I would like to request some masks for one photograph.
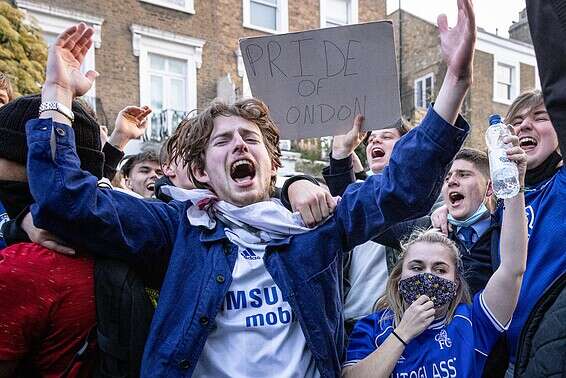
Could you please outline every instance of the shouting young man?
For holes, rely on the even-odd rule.
[[[438,194],[446,167],[463,142],[469,127],[457,113],[471,82],[475,24],[471,1],[459,0],[459,24],[449,30],[445,18],[440,18],[442,50],[449,69],[437,100],[421,124],[400,141],[388,168],[344,194],[332,217],[313,231],[304,227],[296,217],[270,198],[280,161],[279,134],[264,104],[254,98],[231,105],[214,103],[192,118],[177,152],[188,167],[192,180],[200,189],[189,191],[171,188],[169,193],[175,198],[191,201],[146,202],[118,192],[97,190],[95,179],[79,169],[68,107],[72,98],[86,92],[97,75],[94,71],[82,74],[78,68],[91,44],[92,30],[83,24],[71,27],[61,34],[50,50],[40,118],[28,123],[29,178],[36,205],[32,208],[35,224],[59,235],[65,235],[71,243],[89,246],[91,250],[155,267],[168,267],[144,355],[141,376],[173,376],[248,377],[260,374],[287,377],[338,377],[344,355],[343,326],[339,279],[343,252],[367,241],[394,223],[427,213]]]
[[[156,153],[152,149],[129,157],[124,164],[121,169],[122,174],[125,180],[126,187],[133,192],[144,198],[150,198],[154,197],[155,187],[155,183],[163,174],[159,163],[159,159]]]

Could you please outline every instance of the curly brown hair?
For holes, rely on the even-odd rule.
[[[205,166],[205,154],[214,126],[214,119],[220,116],[237,116],[253,123],[259,128],[273,167],[281,168],[281,152],[279,146],[279,131],[270,115],[267,105],[258,99],[251,98],[238,101],[231,105],[220,101],[214,101],[198,114],[185,119],[180,123],[172,139],[171,143],[167,143],[167,153],[170,161],[182,161],[188,168],[188,175],[197,188],[208,188],[205,184],[198,181],[193,173],[193,169],[204,170]],[[270,195],[274,191],[276,178],[272,177],[270,188]]]

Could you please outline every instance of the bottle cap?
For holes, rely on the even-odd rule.
[[[501,118],[502,117],[498,114],[492,114],[494,115],[490,115],[488,119],[489,119],[489,125],[493,125],[495,124],[502,123]]]

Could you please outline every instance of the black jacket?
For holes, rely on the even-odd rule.
[[[470,250],[467,250],[454,231],[447,236],[456,243],[461,253],[464,270],[464,276],[469,286],[470,292],[472,296],[484,288],[492,275],[499,265],[500,262],[498,252],[501,225],[493,215],[489,227],[479,238],[473,245]]]
[[[566,273],[564,273],[546,290],[533,309],[521,333],[515,368],[515,378],[562,377],[566,376]]]

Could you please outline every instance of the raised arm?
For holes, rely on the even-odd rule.
[[[524,193],[520,192],[517,196],[505,200],[500,240],[500,265],[489,280],[483,293],[484,300],[500,324],[505,325],[509,323],[516,306],[520,291],[523,275],[526,268],[528,238],[527,233],[527,222],[526,218]],[[526,154],[518,145],[518,139],[515,135],[507,138],[506,143],[511,142],[514,146],[507,151],[509,159],[516,162],[519,170],[520,187],[524,187],[524,178],[526,170],[527,158]]]
[[[74,133],[66,116],[56,111],[44,111],[38,120],[31,120],[26,126],[28,145],[28,175],[30,188],[36,202],[31,209],[35,225],[51,232],[74,245],[84,247],[94,253],[117,255],[127,252],[132,253],[148,252],[144,257],[166,255],[171,250],[180,217],[182,205],[178,203],[169,206],[158,202],[150,202],[137,200],[125,194],[97,188],[97,179],[81,169],[75,146]],[[42,102],[57,102],[70,109],[73,98],[87,92],[97,74],[94,70],[84,74],[78,69],[92,43],[93,30],[82,23],[64,30],[49,50],[46,73],[46,81],[42,91]]]
[[[365,133],[362,131],[363,119],[362,115],[357,115],[354,120],[353,128],[347,134],[335,136],[332,143],[332,152],[330,158],[330,165],[323,170],[323,176],[328,186],[330,191],[333,196],[341,196],[345,191],[348,185],[356,181],[356,164],[362,165],[353,152],[364,139]]]
[[[471,0],[458,0],[458,22],[454,28],[448,28],[445,16],[439,16],[439,27],[442,54],[448,67],[446,75],[435,104],[418,127],[413,129],[396,143],[389,164],[384,170],[382,174],[369,177],[364,184],[349,187],[337,208],[336,214],[348,243],[344,246],[347,250],[377,236],[381,232],[392,224],[425,215],[436,201],[447,166],[461,146],[466,133],[462,128],[467,128],[465,121],[457,116],[472,79],[473,54],[476,34],[475,21]]]
[[[120,111],[115,122],[114,130],[103,146],[103,152],[105,156],[104,176],[112,182],[117,172],[117,167],[124,156],[124,151],[126,146],[130,140],[139,138],[144,134],[148,124],[147,117],[151,112],[150,108],[146,106],[142,107],[128,106]]]
[[[114,130],[108,140],[108,143],[123,151],[130,140],[137,139],[144,135],[148,125],[148,117],[152,110],[147,106],[138,107],[136,106],[127,106],[120,111],[116,119]]]
[[[441,49],[444,62],[447,64],[447,71],[444,80],[437,97],[434,106],[435,111],[446,121],[451,124],[455,123],[461,106],[473,79],[473,58],[476,33],[475,16],[471,0],[458,0],[458,20],[456,25],[453,29],[448,27],[447,18],[445,14],[439,15],[437,20],[440,35]]]
[[[126,258],[125,254],[137,255],[141,258],[162,261],[172,249],[184,205],[175,201],[169,204],[158,201],[148,201],[135,198],[127,194],[109,189],[98,189],[96,177],[81,169],[75,146],[73,129],[63,124],[43,119],[29,121],[25,127],[28,140],[28,180],[35,204],[31,206],[31,212],[35,226],[50,232],[74,247],[82,247],[93,253]]]

